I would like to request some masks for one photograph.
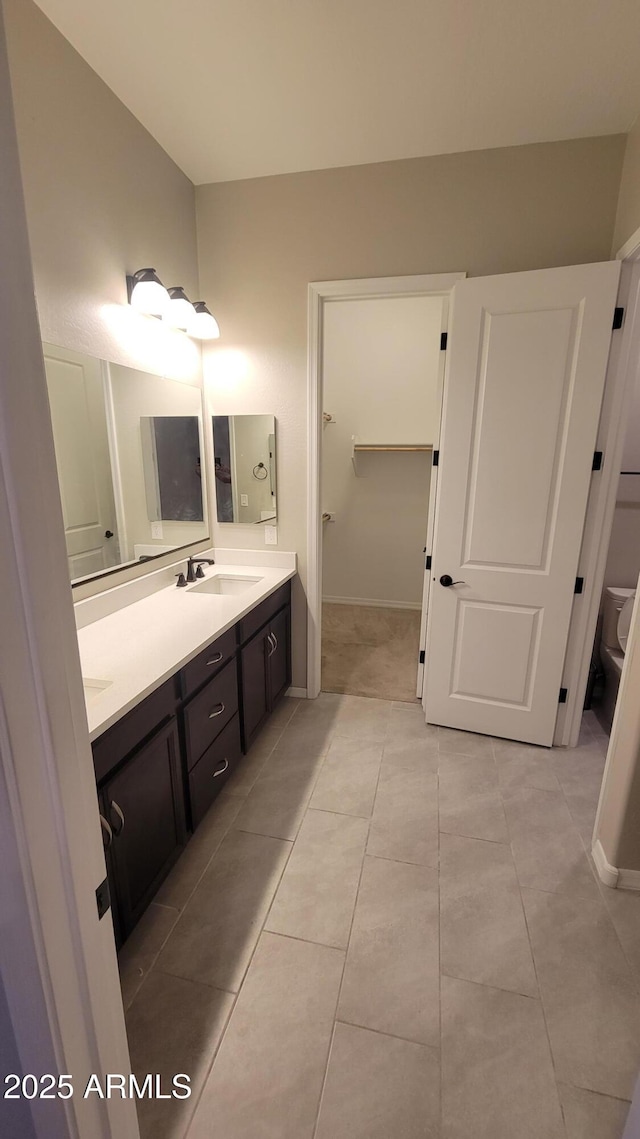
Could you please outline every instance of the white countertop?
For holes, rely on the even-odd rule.
[[[266,554],[250,562],[253,551],[246,551],[241,564],[231,564],[214,552],[216,566],[203,566],[206,579],[216,574],[259,577],[260,581],[238,594],[218,595],[196,591],[201,581],[180,590],[175,584],[164,585],[145,597],[126,604],[126,586],[120,587],[124,606],[77,629],[83,679],[96,684],[87,695],[87,714],[91,741],[95,739],[144,698],[296,573],[296,554],[274,558],[275,564],[267,564]],[[183,559],[178,568],[185,568]]]

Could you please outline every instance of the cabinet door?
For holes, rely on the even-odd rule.
[[[178,732],[174,719],[131,757],[114,778],[108,781],[102,792],[105,814],[114,834],[110,852],[120,927],[123,939],[129,934],[180,853],[186,838],[183,782],[179,756]]]
[[[264,629],[245,645],[241,654],[242,684],[242,715],[243,745],[245,752],[268,713],[270,706],[267,659],[267,637],[268,629]]]
[[[287,607],[275,616],[270,623],[269,634],[271,645],[268,658],[270,709],[290,685],[290,607]]]

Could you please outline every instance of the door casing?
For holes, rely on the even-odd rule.
[[[455,282],[466,277],[466,272],[455,272],[450,274],[372,278],[310,283],[308,290],[308,408],[307,431],[308,455],[307,504],[308,525],[307,546],[307,688],[303,691],[296,689],[294,694],[316,698],[320,691],[321,679],[322,548],[322,524],[320,498],[321,480],[322,400],[323,394],[322,365],[323,310],[325,302],[336,299],[349,300],[405,296],[440,295],[450,299]]]

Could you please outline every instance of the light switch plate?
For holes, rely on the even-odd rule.
[[[249,505],[249,496],[246,494],[241,494],[240,498],[241,504],[241,506],[246,507]]]
[[[265,526],[264,531],[265,544],[277,545],[278,539],[278,534],[276,526]]]
[[[152,539],[163,539],[163,527],[161,521],[151,522],[151,535]]]

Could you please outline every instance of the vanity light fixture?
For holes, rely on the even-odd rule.
[[[220,330],[217,322],[203,301],[198,301],[193,303],[193,307],[195,314],[187,327],[187,334],[192,337],[197,339],[204,340],[216,339],[220,337]]]
[[[160,317],[172,327],[186,332],[188,336],[200,340],[216,339],[220,337],[220,330],[218,324],[204,301],[190,302],[182,287],[175,286],[168,289],[164,287],[154,268],[144,268],[127,277],[127,291],[130,305],[138,311],[145,314]]]
[[[164,321],[173,327],[186,331],[191,322],[193,321],[195,313],[194,307],[186,295],[182,287],[169,287],[168,292],[170,300],[162,315]]]
[[[169,304],[169,293],[160,280],[154,268],[144,268],[137,271],[131,276],[127,276],[128,301],[138,311],[148,315],[161,316]]]

